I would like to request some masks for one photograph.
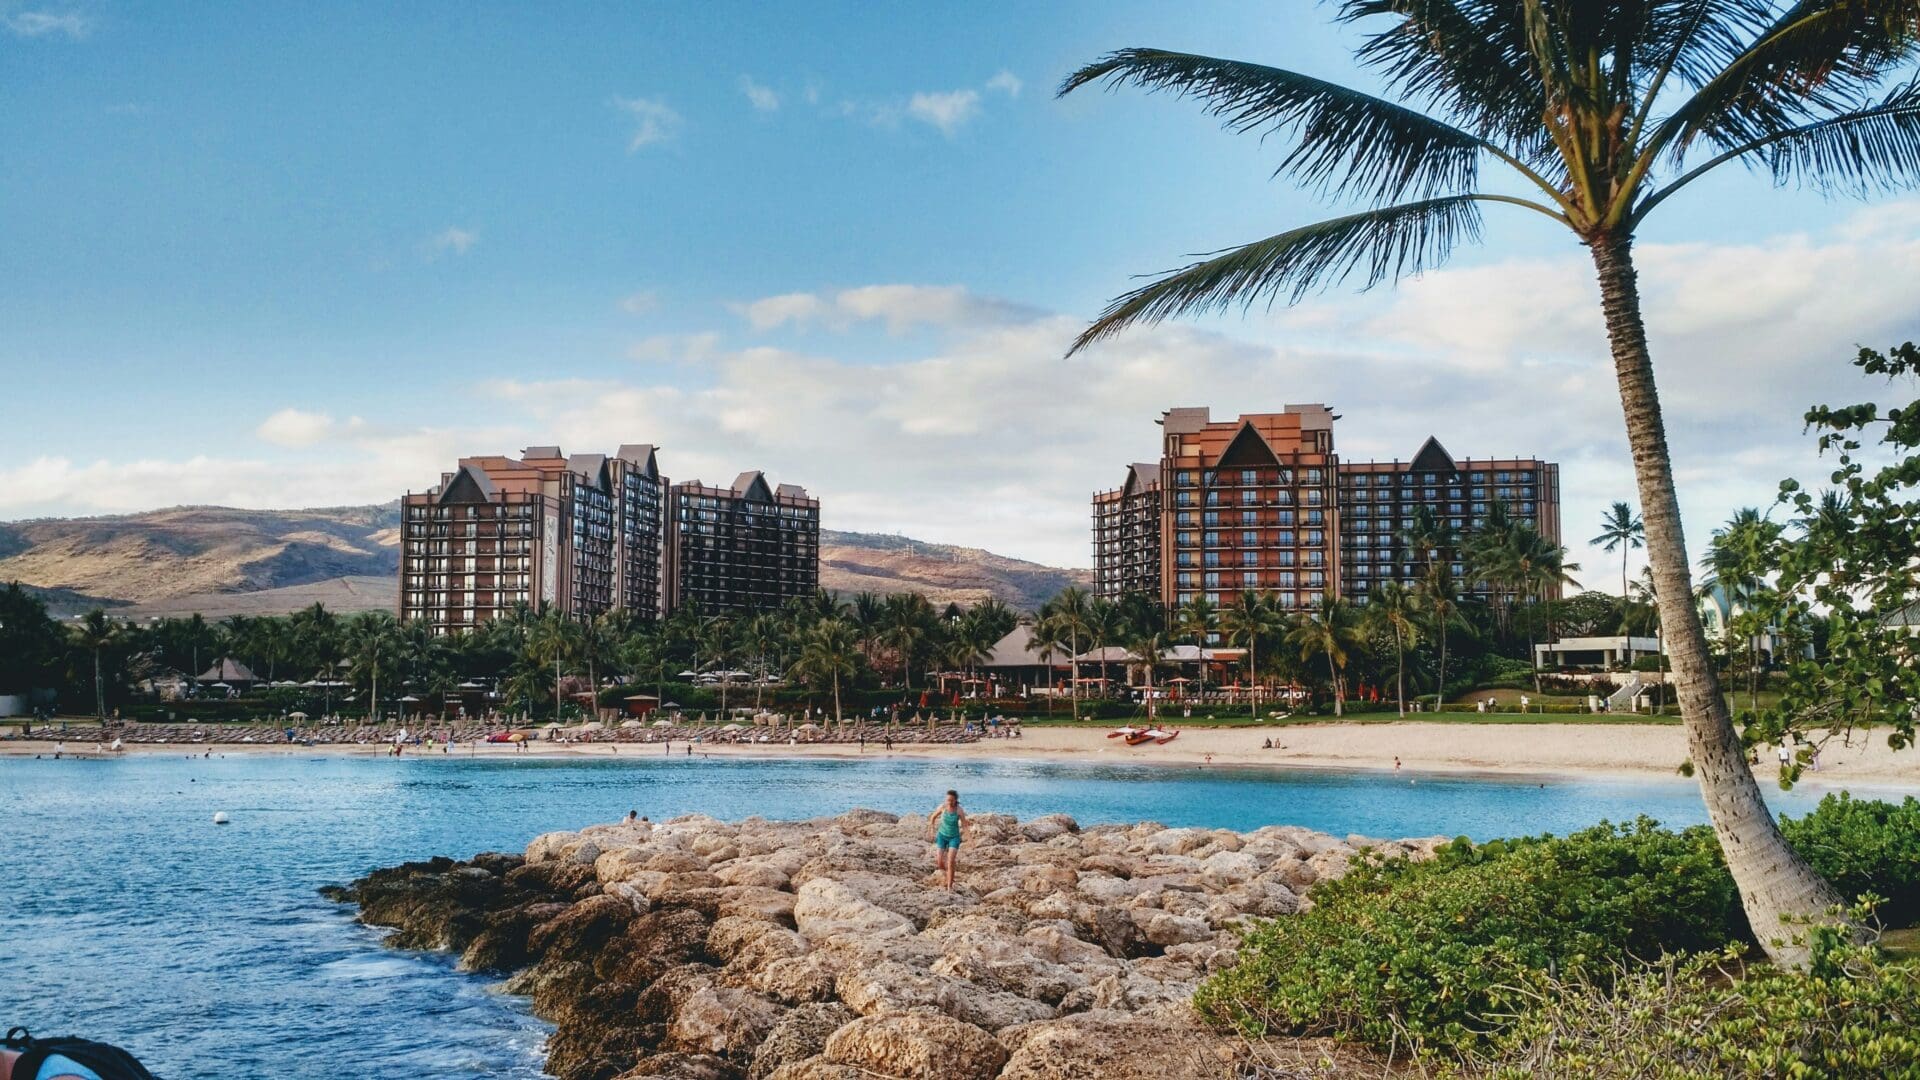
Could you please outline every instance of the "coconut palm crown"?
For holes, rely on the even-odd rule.
[[[1863,196],[1920,180],[1920,87],[1909,70],[1920,40],[1920,0],[1344,0],[1338,19],[1367,26],[1356,59],[1379,75],[1388,96],[1369,95],[1307,74],[1257,64],[1155,49],[1124,49],[1072,73],[1060,93],[1098,82],[1194,97],[1231,131],[1278,135],[1292,142],[1275,173],[1361,209],[1212,254],[1120,296],[1076,340],[1076,350],[1138,323],[1259,303],[1289,302],[1358,274],[1367,287],[1436,265],[1458,244],[1479,239],[1481,208],[1497,205],[1528,211],[1570,229],[1587,248],[1594,263],[1634,461],[1650,556],[1695,771],[1755,931],[1776,960],[1804,964],[1808,952],[1788,939],[1793,918],[1821,916],[1838,897],[1782,840],[1743,758],[1695,610],[1665,434],[1639,303],[1631,242],[1650,213],[1706,172],[1734,161],[1765,171],[1774,181]],[[1504,173],[1497,187],[1483,183],[1489,165]]]

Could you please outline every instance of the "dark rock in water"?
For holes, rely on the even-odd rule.
[[[863,810],[808,822],[722,822],[696,814],[658,824],[622,823],[537,837],[522,855],[487,853],[462,864],[443,857],[380,870],[322,895],[359,905],[362,923],[394,928],[389,945],[457,951],[462,968],[506,974],[505,990],[531,998],[532,1011],[555,1024],[546,1066],[559,1080],[866,1080],[926,1077],[1015,1080],[1122,1077],[1184,1080],[1228,1074],[1247,1051],[1236,1039],[1203,1026],[1186,1003],[1200,980],[1231,961],[1242,922],[1311,904],[1310,885],[1343,874],[1354,850],[1339,839],[1287,826],[1250,831],[1079,825],[1061,814],[1022,823],[1004,815],[975,814],[955,891],[934,885],[924,817]],[[1444,839],[1376,844],[1381,854],[1427,857]]]

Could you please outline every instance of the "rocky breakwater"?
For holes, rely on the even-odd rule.
[[[924,817],[860,810],[818,821],[729,823],[693,815],[654,825],[623,823],[539,836],[522,855],[484,854],[464,863],[442,858],[383,870],[329,894],[358,904],[364,923],[395,928],[391,946],[457,951],[464,969],[508,974],[506,986],[557,1026],[548,1046],[548,1071],[564,1080],[657,1077],[685,1080],[989,1080],[1152,1076],[1160,1080],[1225,1075],[1243,1051],[1231,1038],[1202,1026],[1187,1003],[1198,982],[1233,958],[1237,926],[1250,917],[1284,916],[1300,909],[1314,883],[1342,874],[1361,845],[1420,856],[1439,841],[1347,841],[1291,826],[1243,832],[1141,825],[1085,828],[1061,814],[1021,822],[1003,815],[973,814],[955,891],[936,884]]]

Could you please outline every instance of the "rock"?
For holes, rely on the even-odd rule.
[[[761,887],[777,890],[787,889],[791,881],[791,873],[767,861],[755,859],[733,861],[716,867],[712,871],[721,882],[728,885]]]
[[[1214,931],[1201,919],[1177,915],[1167,912],[1135,909],[1132,915],[1144,938],[1152,944],[1162,947],[1211,939]]]
[[[724,1060],[708,1055],[677,1053],[650,1056],[631,1069],[619,1074],[614,1080],[735,1080],[738,1074],[736,1069]]]
[[[1217,852],[1201,861],[1203,879],[1217,888],[1223,888],[1251,880],[1261,872],[1261,866],[1255,857],[1238,850]]]
[[[751,1059],[756,1048],[778,1022],[784,1010],[767,998],[742,990],[721,986],[696,989],[679,1001],[667,1031],[668,1045],[677,1050],[726,1057],[743,1062]]]
[[[1078,833],[1079,829],[1077,822],[1070,816],[1063,814],[1050,814],[1030,820],[1019,827],[1019,833],[1029,841],[1043,842],[1064,834]]]
[[[1071,991],[1087,985],[1088,979],[1071,969],[1043,958],[1013,942],[969,942],[953,947],[931,967],[932,973],[951,976],[985,987],[1002,991],[1035,1001],[1056,1004]]]
[[[826,1001],[833,996],[837,978],[843,967],[834,956],[824,953],[810,953],[802,956],[774,960],[750,974],[747,979],[748,985],[773,999],[790,1005]]]
[[[527,938],[527,952],[548,958],[591,960],[612,937],[623,932],[636,915],[626,902],[616,897],[603,895],[582,901],[531,930]]]
[[[1138,1077],[1156,1080],[1212,1080],[1230,1073],[1226,1066],[1236,1056],[1233,1044],[1196,1024],[1176,1025],[1105,1009],[1021,1026],[1005,1031],[998,1037],[1010,1053],[999,1080],[1103,1080]]]
[[[745,917],[781,925],[793,925],[797,898],[793,893],[770,887],[754,885],[738,885],[721,888],[716,913],[719,917]]]
[[[900,1080],[992,1080],[1008,1057],[1005,1048],[981,1028],[943,1016],[915,1014],[861,1018],[847,1024],[829,1036],[822,1056],[827,1064],[850,1066]]]
[[[930,1009],[989,1030],[1051,1016],[1053,1008],[1008,992],[985,989],[962,979],[917,969],[893,960],[874,965],[846,968],[836,979],[834,989],[840,1000],[858,1012],[868,1016]]]
[[[824,1050],[827,1039],[835,1031],[856,1019],[857,1014],[840,1003],[814,1003],[799,1006],[787,1012],[759,1042],[753,1054],[748,1071],[749,1080],[763,1080],[777,1068],[819,1056]]]
[[[561,848],[577,839],[578,834],[573,832],[549,832],[536,837],[528,845],[525,852],[525,861],[530,864],[542,863],[558,857],[558,853]]]
[[[793,914],[799,932],[811,940],[818,941],[841,936],[856,936],[871,940],[912,935],[916,929],[912,919],[873,904],[846,886],[830,878],[816,877],[808,880],[799,888]]]

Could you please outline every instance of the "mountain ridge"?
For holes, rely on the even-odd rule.
[[[104,605],[118,616],[141,618],[197,612],[209,617],[284,613],[319,602],[341,611],[393,608],[397,594],[398,504],[269,510],[193,505],[122,514],[0,522],[0,583],[19,581],[64,616]],[[935,603],[973,604],[991,596],[1019,610],[1030,610],[1067,585],[1089,586],[1088,570],[1054,567],[966,546],[927,542],[899,535],[821,530],[821,586],[846,596],[859,592],[919,592]]]

